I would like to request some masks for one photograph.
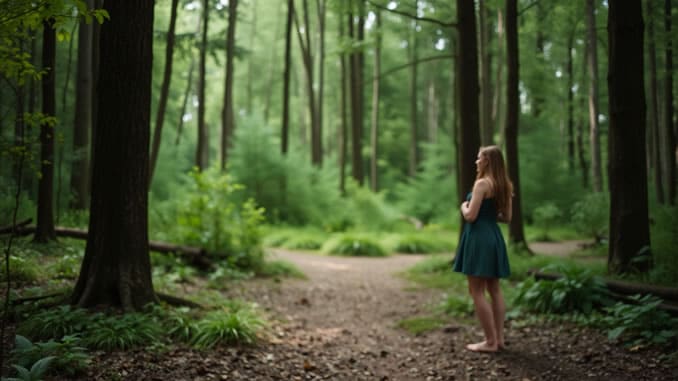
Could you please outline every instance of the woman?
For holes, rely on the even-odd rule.
[[[512,184],[508,176],[501,151],[495,145],[480,148],[476,162],[477,177],[472,191],[461,205],[461,212],[466,222],[460,241],[454,263],[454,271],[464,273],[468,279],[469,291],[474,303],[476,313],[485,335],[485,341],[466,345],[467,350],[479,352],[495,352],[504,347],[504,333],[503,326],[505,314],[505,306],[498,279],[510,276],[510,270],[505,242],[496,221],[510,222],[512,214]],[[486,300],[485,291],[489,293],[491,301]]]

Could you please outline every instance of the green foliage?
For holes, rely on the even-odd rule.
[[[321,250],[326,253],[338,255],[375,257],[386,256],[387,252],[378,241],[371,237],[362,235],[348,233],[344,233],[336,236],[327,241]]]
[[[594,238],[596,242],[600,242],[606,235],[608,231],[609,221],[609,195],[605,192],[592,192],[586,194],[582,199],[573,204],[571,211],[571,221],[575,228],[580,232]]]
[[[423,158],[420,169],[414,178],[409,178],[406,183],[397,184],[394,192],[399,207],[405,215],[415,217],[426,225],[436,218],[445,216],[455,210],[456,188],[453,175],[450,168],[450,160],[451,154],[449,145],[446,140],[440,140],[440,144],[422,144]]]
[[[293,264],[285,261],[277,260],[275,261],[266,261],[259,275],[266,277],[282,277],[303,278],[307,277],[302,272]]]
[[[542,232],[542,236],[538,240],[546,241],[550,241],[551,239],[549,232],[560,220],[562,216],[561,210],[552,202],[548,202],[541,205],[534,209],[533,216],[534,224],[540,228]]]
[[[426,287],[434,288],[462,290],[465,286],[466,281],[465,277],[455,274],[452,269],[452,257],[448,255],[434,255],[419,261],[404,273],[406,278]]]
[[[660,206],[655,206],[651,211],[651,215],[655,222],[651,226],[652,254],[653,256],[654,266],[647,275],[646,281],[671,286],[678,284],[678,260],[676,260],[676,249],[678,246],[678,207]]]
[[[49,369],[54,358],[52,357],[46,357],[40,359],[31,366],[30,370],[22,366],[18,365],[11,365],[17,372],[17,377],[6,378],[2,377],[2,381],[41,381],[43,376]]]
[[[239,204],[237,193],[242,192],[242,186],[234,183],[230,176],[222,173],[216,168],[211,168],[201,172],[194,170],[190,173],[190,183],[182,194],[183,198],[168,202],[157,209],[153,226],[155,230],[164,231],[167,237],[172,237],[172,241],[204,248],[211,253],[223,254],[225,256],[212,259],[226,261],[231,265],[240,269],[257,269],[263,263],[263,253],[259,228],[263,221],[263,209],[257,207],[253,200],[247,198]]]
[[[20,324],[17,330],[18,334],[25,336],[33,340],[47,340],[53,338],[59,338],[75,334],[81,333],[86,331],[90,322],[90,316],[86,310],[72,307],[68,305],[64,305],[52,309],[46,310],[31,316],[25,321]]]
[[[474,311],[474,306],[471,298],[467,297],[461,297],[457,295],[447,295],[443,301],[439,306],[439,309],[443,312],[449,315],[456,317],[468,317],[472,315]]]
[[[38,265],[31,257],[21,257],[10,255],[9,260],[10,277],[13,282],[28,283],[38,280],[40,272]],[[3,265],[0,274],[0,281],[6,281],[6,270]]]
[[[320,249],[325,241],[326,237],[319,235],[321,234],[305,233],[301,233],[296,235],[291,236],[286,240],[282,246],[285,248],[295,250],[316,250]]]
[[[400,253],[420,253],[422,254],[444,252],[453,250],[453,242],[448,242],[431,234],[419,233],[412,233],[408,234],[403,234],[398,237],[397,242],[393,250]]]
[[[439,317],[431,316],[424,316],[422,317],[418,317],[402,320],[398,322],[398,326],[404,329],[413,334],[418,335],[422,333],[434,330],[442,326],[445,322],[445,320]]]
[[[264,326],[264,321],[257,316],[251,309],[229,306],[216,311],[212,311],[206,314],[207,315],[194,326],[196,331],[191,343],[199,348],[211,348],[219,344],[240,343],[253,343],[256,339],[257,331]]]
[[[17,335],[15,339],[15,347],[12,351],[11,355],[12,363],[23,367],[27,367],[43,358],[52,357],[51,369],[70,376],[74,376],[83,372],[86,368],[91,360],[84,347],[80,347],[80,338],[76,335],[67,335],[56,341],[53,338],[46,342],[39,342],[33,343],[29,340],[21,335]]]
[[[139,313],[129,313],[121,315],[111,315],[107,316],[100,313],[89,316],[89,323],[86,332],[83,332],[82,341],[88,348],[97,349],[108,351],[115,350],[125,350],[151,344],[158,341],[163,333],[163,328],[159,325],[157,321],[147,314]]]
[[[613,340],[621,340],[631,346],[653,344],[663,345],[676,344],[678,337],[678,318],[673,318],[666,312],[656,307],[663,302],[660,298],[648,295],[635,295],[630,298],[631,304],[619,302],[612,306],[605,308],[607,315],[603,316],[600,322],[608,331],[608,339]]]
[[[587,314],[591,313],[595,306],[606,305],[610,303],[607,289],[602,279],[591,274],[588,270],[570,269],[562,267],[558,270],[564,275],[555,281],[537,280],[529,278],[519,284],[517,293],[514,303],[518,305],[522,305],[532,310],[543,313],[569,313],[578,311]]]
[[[16,186],[13,180],[7,181],[6,179],[2,179],[2,184],[0,184],[0,226],[11,226],[16,202]],[[19,207],[17,213],[17,221],[21,221],[36,216],[36,206],[27,196],[24,191],[20,196]],[[0,135],[0,158],[4,157],[3,153],[2,138]]]
[[[78,277],[83,257],[83,254],[66,254],[56,259],[57,260],[49,267],[50,273],[54,274],[54,276],[58,278],[75,280]]]

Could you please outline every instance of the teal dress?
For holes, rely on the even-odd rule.
[[[502,278],[510,276],[510,269],[505,241],[497,223],[497,212],[494,198],[483,199],[477,218],[474,222],[465,222],[453,266],[454,271],[473,276],[495,278]],[[469,193],[466,200],[470,201],[471,193]]]

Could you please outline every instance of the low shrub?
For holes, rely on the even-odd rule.
[[[352,256],[360,256],[377,257],[386,256],[387,252],[379,242],[372,238],[353,234],[343,234],[332,238],[323,246],[322,251],[330,254]]]

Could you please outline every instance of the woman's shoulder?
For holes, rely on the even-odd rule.
[[[474,184],[474,190],[477,190],[483,193],[484,197],[485,198],[489,198],[493,197],[494,194],[493,189],[493,183],[490,178],[482,177],[484,178],[477,179]]]

